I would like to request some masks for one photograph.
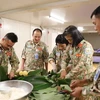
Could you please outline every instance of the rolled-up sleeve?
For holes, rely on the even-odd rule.
[[[19,60],[13,48],[12,49],[12,54],[10,58],[9,58],[12,69],[10,69],[16,71],[18,68],[19,64]]]
[[[21,58],[27,59],[26,58],[26,47],[27,43],[26,43],[22,51],[22,53]]]
[[[50,53],[48,61],[51,62],[49,61],[54,61],[55,63],[56,57],[56,47],[54,47],[51,53]]]

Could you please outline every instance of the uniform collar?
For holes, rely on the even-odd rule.
[[[86,41],[84,40],[82,40],[77,46],[77,48],[81,48],[82,47],[84,42]]]
[[[41,45],[41,42],[35,43],[32,39],[32,44],[37,45]]]

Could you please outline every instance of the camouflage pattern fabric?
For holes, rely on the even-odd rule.
[[[63,52],[67,51],[66,50],[62,51],[57,48],[57,46],[55,46],[49,56],[49,62],[52,61],[56,64],[57,70],[58,73],[61,69],[61,61],[63,56]]]
[[[93,55],[94,51],[92,45],[88,42],[86,40],[82,40],[78,45],[77,47],[70,47],[68,54],[65,54],[67,58],[69,54],[70,60],[68,64],[68,67],[72,68],[71,69],[66,76],[66,78],[70,78],[74,80],[75,78],[75,80],[78,79],[90,78],[90,75],[92,78],[92,73],[93,73],[92,69],[93,65]],[[89,96],[82,96],[78,99],[77,98],[73,98],[73,100],[88,100],[92,100],[92,98],[89,94]],[[63,62],[65,61],[66,63],[66,60],[67,59],[63,60]]]
[[[90,77],[91,72],[92,74],[93,60],[93,54],[94,52],[91,44],[85,40],[82,40],[78,45],[77,47],[71,47],[71,45],[69,51],[67,55],[69,55],[70,59],[69,64],[68,62],[68,67],[71,67],[71,69],[66,76],[66,78],[77,79],[82,79]],[[64,62],[65,61],[66,63],[66,60],[66,59],[62,61]]]
[[[24,48],[22,52],[22,58],[26,59],[25,60],[25,65],[24,63],[25,67],[24,65],[25,70],[34,70],[44,68],[44,62],[47,63],[48,63],[48,57],[49,55],[46,44],[42,42],[40,42],[36,44],[31,40],[27,41]]]
[[[82,94],[84,96],[84,98],[86,98],[85,100],[100,100],[100,93],[97,93],[96,91],[94,92],[91,91],[91,89],[95,85],[93,84],[94,83],[94,77],[96,75],[96,71],[91,75],[91,77],[88,79],[88,84],[91,84],[91,85],[85,86],[83,87]],[[100,75],[99,75],[99,78],[97,79],[97,81],[96,81],[96,86],[98,86],[98,88],[100,92]],[[88,99],[89,97],[91,97],[91,99]],[[100,63],[98,67],[100,67]],[[92,92],[92,93],[91,92]],[[99,95],[98,94],[99,94]]]
[[[70,46],[70,51],[68,53],[69,57],[70,55],[71,60],[69,62],[68,66],[72,68],[71,69],[67,75],[66,74],[66,78],[77,79],[81,79],[88,78],[92,77],[92,73],[93,73],[92,69],[93,65],[93,55],[94,51],[92,45],[88,42],[86,40],[82,40],[78,45],[78,46],[73,48],[71,47]],[[89,96],[81,96],[80,99],[74,98],[72,99],[75,100],[93,100],[92,96],[88,95]]]
[[[14,48],[12,48],[8,50],[4,50],[1,44],[0,45],[0,66],[3,66],[7,72],[8,68],[8,64],[10,64],[12,68],[11,67],[11,71],[16,71],[18,68],[19,61],[17,55],[15,53]]]

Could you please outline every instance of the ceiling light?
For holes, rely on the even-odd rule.
[[[78,27],[78,30],[81,32],[83,32],[84,28],[82,27]]]
[[[58,19],[51,16],[48,17],[52,20],[63,24],[65,22],[63,21]]]
[[[56,15],[51,13],[49,17],[51,20],[58,22],[63,24],[65,21],[64,19],[59,16]]]

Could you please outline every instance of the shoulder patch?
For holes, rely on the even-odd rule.
[[[85,48],[84,54],[85,53],[87,55],[88,55],[92,54],[92,50],[89,48]]]

